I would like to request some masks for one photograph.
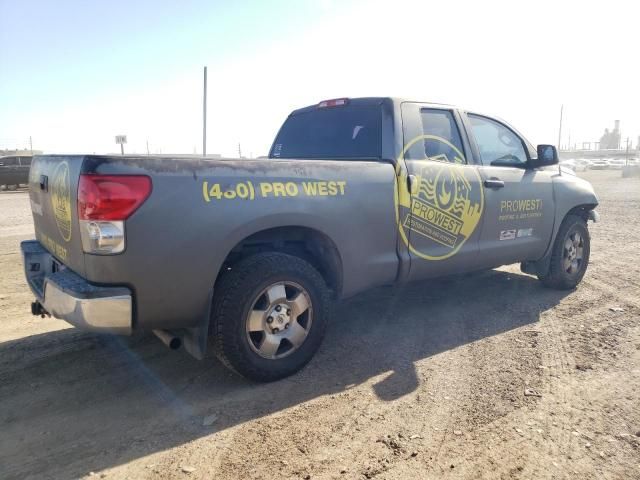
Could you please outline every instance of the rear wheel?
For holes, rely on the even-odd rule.
[[[553,248],[549,270],[547,274],[538,276],[546,287],[565,290],[574,288],[580,283],[587,269],[590,253],[590,237],[586,222],[582,217],[572,214],[565,217],[556,237]]]
[[[212,321],[216,354],[225,365],[243,376],[256,381],[273,381],[293,374],[309,362],[321,343],[326,327],[330,302],[329,291],[322,277],[314,267],[300,258],[281,253],[264,253],[249,257],[241,261],[222,277],[217,286],[214,298]]]

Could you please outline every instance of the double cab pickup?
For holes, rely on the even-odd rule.
[[[271,381],[290,375],[304,366],[319,348],[335,301],[378,286],[521,263],[523,272],[537,276],[546,287],[574,289],[584,276],[589,261],[590,241],[587,220],[596,221],[598,201],[590,184],[559,167],[556,147],[545,145],[532,146],[516,129],[500,119],[456,107],[390,98],[331,99],[290,113],[276,136],[267,159],[221,159],[139,156],[69,155],[35,156],[29,174],[29,193],[37,239],[21,243],[26,277],[36,299],[31,306],[34,315],[52,315],[85,330],[125,335],[150,330],[173,349],[181,346],[200,359],[210,347],[229,368],[252,380]]]

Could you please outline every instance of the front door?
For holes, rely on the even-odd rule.
[[[409,276],[411,280],[476,269],[480,223],[484,208],[481,181],[476,165],[467,163],[469,146],[460,134],[458,114],[453,110],[438,108],[405,102],[402,107],[404,138],[403,156],[408,176],[408,189],[403,190],[402,178],[399,188],[398,224],[402,239],[409,249],[411,260]]]
[[[479,115],[467,114],[471,140],[475,144],[482,164],[479,168],[483,182],[486,208],[482,223],[479,247],[484,263],[483,268],[542,258],[549,244],[554,224],[554,209],[552,176],[558,173],[554,170],[526,168],[530,152],[525,141],[508,126],[494,119]]]

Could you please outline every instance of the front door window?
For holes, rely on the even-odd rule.
[[[527,157],[522,140],[516,134],[506,127],[497,122],[485,117],[469,114],[468,116],[471,126],[479,151],[482,164],[486,166],[524,167],[527,161]]]

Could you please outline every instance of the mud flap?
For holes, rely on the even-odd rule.
[[[521,262],[520,266],[521,272],[532,275],[541,276],[546,275],[549,271],[550,264],[551,258],[551,252],[540,259],[536,261],[529,261]]]
[[[184,329],[184,333],[182,337],[183,346],[188,353],[198,360],[203,360],[206,355],[209,332],[209,328],[211,312],[211,308],[213,295],[213,290],[211,290],[209,297],[209,307],[205,317],[198,326]]]

